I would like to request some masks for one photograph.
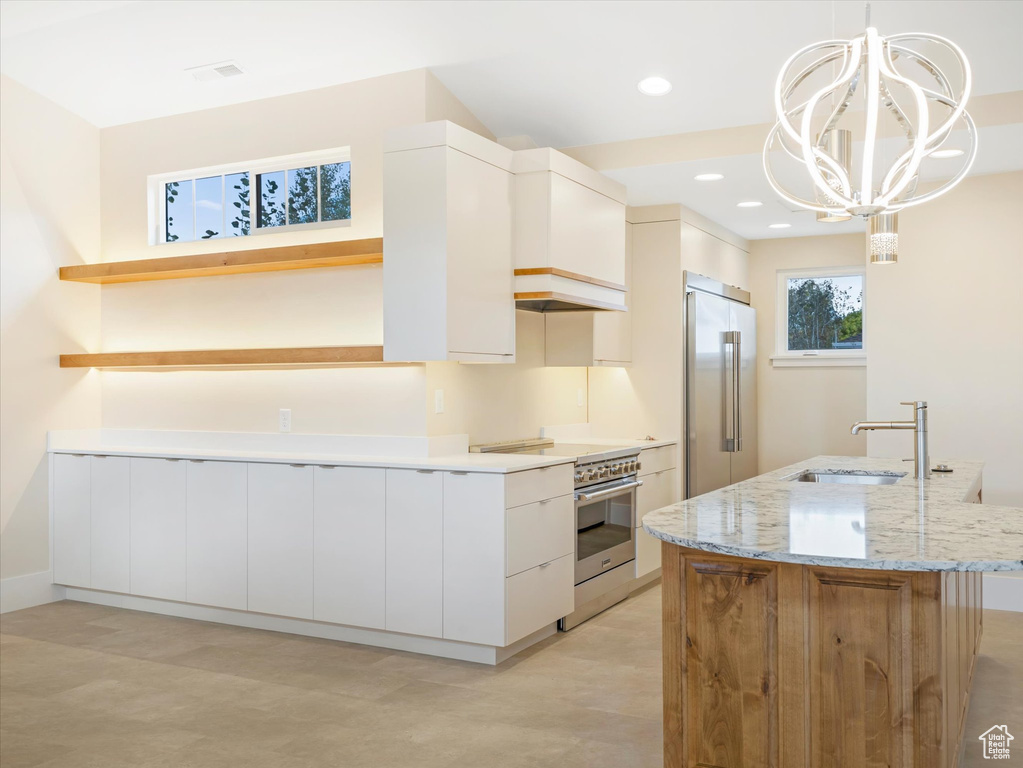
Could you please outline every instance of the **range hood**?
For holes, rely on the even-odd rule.
[[[628,311],[625,302],[626,286],[596,279],[552,267],[515,269],[515,299],[516,309],[539,312]]]

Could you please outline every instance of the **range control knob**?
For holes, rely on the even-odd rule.
[[[589,481],[595,479],[597,476],[597,472],[593,469],[585,471],[585,480]]]

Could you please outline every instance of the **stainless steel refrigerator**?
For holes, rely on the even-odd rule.
[[[684,396],[686,447],[686,499],[756,476],[757,472],[756,312],[751,306],[748,292],[688,271],[684,273],[685,308],[684,313]]]

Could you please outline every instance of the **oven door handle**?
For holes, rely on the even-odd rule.
[[[576,495],[577,501],[587,501],[605,498],[609,496],[620,495],[625,492],[643,485],[643,481],[636,480],[625,484],[602,490],[596,491],[591,493],[581,492]]]

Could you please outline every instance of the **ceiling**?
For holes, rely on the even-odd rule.
[[[603,2],[433,1],[351,2],[259,0],[250,1],[6,0],[0,5],[0,70],[99,127],[264,98],[426,66],[497,136],[529,135],[541,146],[567,147],[770,122],[773,81],[783,60],[798,47],[825,38],[857,35],[865,25],[862,1]],[[883,33],[922,30],[952,37],[971,58],[977,95],[1023,90],[1022,2],[872,0],[872,21]],[[634,201],[682,202],[750,238],[748,223],[771,212],[768,206],[737,216],[733,203],[716,211],[710,191],[690,188],[690,163],[617,170],[608,174],[626,182]],[[729,190],[771,201],[755,157],[727,157]],[[245,76],[209,83],[196,82],[185,69],[233,59],[245,70]],[[667,96],[652,98],[637,93],[636,81],[653,73],[669,78],[675,87]]]

